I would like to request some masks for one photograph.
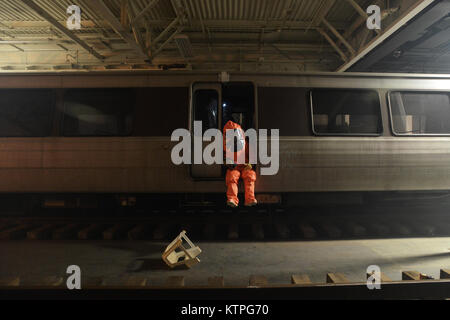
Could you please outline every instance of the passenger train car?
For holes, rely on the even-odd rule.
[[[202,121],[204,130],[211,128],[221,129],[227,119],[240,119],[246,128],[280,129],[280,167],[277,175],[257,177],[256,190],[261,203],[279,202],[289,205],[311,200],[322,201],[328,196],[338,201],[349,195],[361,195],[372,192],[450,191],[450,77],[437,75],[387,74],[290,74],[187,72],[165,71],[134,73],[42,73],[22,74],[8,73],[0,75],[0,190],[3,199],[17,199],[21,203],[32,201],[47,206],[96,206],[111,200],[125,206],[164,201],[177,205],[225,203],[224,167],[214,165],[174,165],[170,157],[172,148],[171,135],[176,128],[192,129],[193,121]]]

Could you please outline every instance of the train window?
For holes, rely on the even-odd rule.
[[[51,135],[52,124],[51,120],[54,106],[54,96],[52,90],[48,89],[2,89],[0,92],[0,136],[5,137],[43,137]]]
[[[399,135],[450,134],[450,92],[390,92],[389,97],[393,132]]]
[[[182,128],[188,128],[189,92],[188,87],[145,87],[143,88],[135,88],[136,98],[136,102],[134,110],[133,129],[133,136],[170,136],[175,129]],[[149,119],[152,119],[151,125],[149,125]]]
[[[130,134],[132,130],[132,126],[134,102],[134,95],[132,89],[115,89],[72,89],[68,91],[64,98],[64,105],[63,132],[63,136],[125,136]]]
[[[222,86],[223,103],[222,104],[222,129],[228,121],[232,121],[241,125],[244,130],[255,127],[254,122],[254,88],[252,83],[227,83]]]
[[[364,90],[336,89],[315,89],[311,91],[311,100],[313,131],[316,135],[378,135],[382,133],[382,126],[380,104],[378,93],[376,91]]]
[[[308,106],[307,100],[308,91],[306,88],[292,87],[258,87],[258,104],[259,128],[264,129],[270,129],[275,128],[280,130],[280,136],[311,136]]]
[[[218,128],[218,104],[219,96],[217,91],[209,89],[203,89],[199,90],[196,90],[194,96],[194,121],[202,121],[202,125],[203,133],[207,130],[213,128]]]

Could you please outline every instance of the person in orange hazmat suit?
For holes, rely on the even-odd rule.
[[[245,135],[240,125],[232,121],[228,121],[223,130],[224,153],[226,157],[228,170],[226,174],[227,196],[227,205],[234,208],[238,206],[239,202],[238,195],[238,182],[241,177],[244,181],[245,193],[245,206],[255,206],[257,203],[254,193],[256,177],[256,173],[253,169],[252,165],[248,162],[248,144],[245,139]],[[234,135],[230,135],[227,140],[227,130],[234,130]],[[237,159],[245,159],[245,164],[239,164]],[[234,149],[233,146],[233,139],[234,141]]]

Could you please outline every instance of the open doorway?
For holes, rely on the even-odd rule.
[[[232,82],[228,83],[197,83],[193,85],[192,100],[192,121],[191,128],[193,128],[193,121],[202,121],[203,134],[208,129],[214,128],[222,131],[226,123],[230,120],[241,125],[244,131],[252,128],[256,128],[255,107],[255,89],[253,83],[243,82]],[[224,170],[221,165],[209,165],[203,164],[197,165],[193,164],[191,167],[191,175],[194,179],[207,180],[218,180],[224,177]]]

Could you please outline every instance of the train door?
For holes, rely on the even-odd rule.
[[[192,86],[192,113],[191,132],[195,132],[193,126],[194,121],[202,121],[202,135],[207,129],[215,128],[222,131],[226,123],[230,120],[240,124],[244,130],[251,128],[256,128],[255,107],[255,92],[253,83],[228,82],[230,83],[197,83]],[[191,164],[191,175],[194,179],[209,180],[215,180],[224,178],[225,171],[222,165]],[[209,142],[203,142],[203,149]]]
[[[221,117],[220,107],[222,104],[222,87],[220,83],[198,83],[193,85],[192,92],[192,115],[191,132],[194,133],[194,121],[202,121],[202,137],[206,130],[214,128],[218,129],[222,120]],[[218,179],[222,177],[222,165],[191,164],[191,176],[195,179]],[[203,142],[203,149],[210,142]]]

